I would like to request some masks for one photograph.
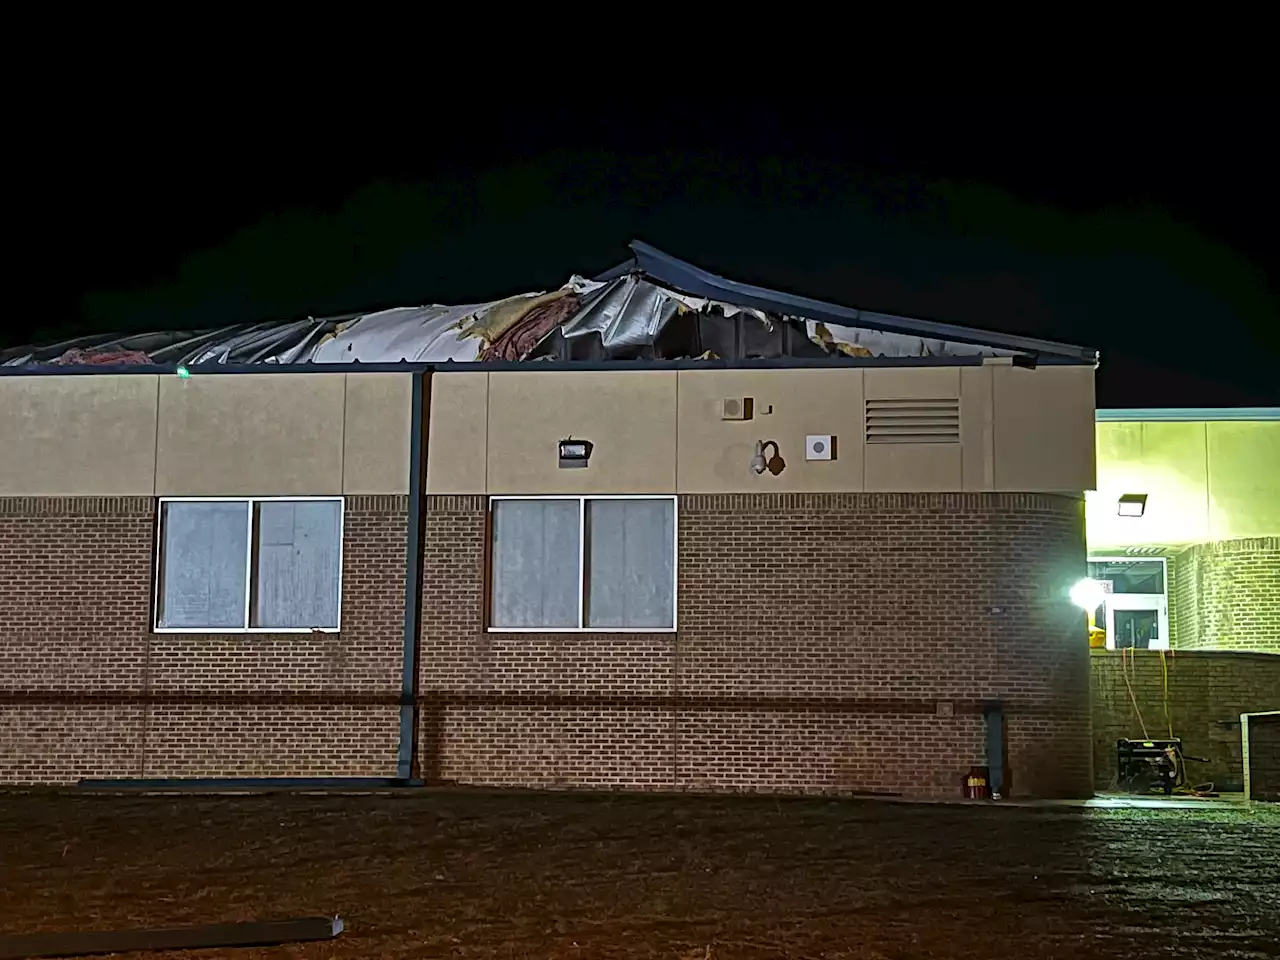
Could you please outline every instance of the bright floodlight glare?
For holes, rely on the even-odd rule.
[[[1104,601],[1106,594],[1102,584],[1095,579],[1085,578],[1073,585],[1070,591],[1070,598],[1073,603],[1087,611],[1091,611],[1095,609]]]

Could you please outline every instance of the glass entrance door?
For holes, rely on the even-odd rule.
[[[1089,576],[1102,584],[1106,594],[1097,623],[1106,630],[1106,646],[1110,649],[1169,649],[1169,640],[1166,560],[1158,557],[1092,557],[1089,561]]]
[[[1161,595],[1125,594],[1111,594],[1104,601],[1106,619],[1107,645],[1108,649],[1168,649],[1167,598]]]

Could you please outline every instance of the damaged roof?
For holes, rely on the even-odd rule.
[[[1097,364],[1098,352],[1088,348],[936,322],[855,309],[723,278],[635,240],[630,259],[593,280],[574,275],[560,290],[526,293],[496,301],[459,305],[424,305],[301,320],[234,325],[202,331],[161,331],[127,335],[98,334],[41,346],[24,346],[0,352],[0,366],[243,365],[434,363],[645,360],[718,360],[875,358],[1022,357],[1032,362]]]

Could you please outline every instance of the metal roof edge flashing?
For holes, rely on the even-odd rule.
[[[191,366],[187,368],[191,378],[228,375],[404,373],[431,371],[437,373],[513,371],[598,372],[640,370],[776,369],[981,366],[984,360],[981,355],[959,356],[894,357],[885,356],[855,357],[834,354],[828,357],[803,358],[795,357],[758,358],[737,360],[684,358],[680,359],[596,360],[448,361],[436,362],[256,364]],[[0,377],[123,375],[177,376],[177,368],[170,365],[139,365],[120,365],[0,367]],[[1091,365],[1089,361],[1064,356],[1042,355],[1035,360],[1038,366],[1076,366]]]
[[[575,361],[571,360],[503,361],[470,364],[464,363],[435,365],[434,371],[438,373],[460,372],[470,370],[534,372],[538,371],[559,372],[618,372],[655,370],[780,369],[896,367],[978,366],[982,358],[978,355],[958,357],[854,357],[833,354],[827,357],[785,357],[732,360],[728,359],[699,359],[695,358]]]
[[[222,364],[188,365],[186,369],[192,378],[214,375],[243,374],[318,373],[412,373],[416,371],[432,369],[436,364],[421,362],[402,361],[393,363],[358,363],[323,364],[317,363],[274,364]],[[16,367],[0,367],[0,377],[72,375],[154,375],[177,376],[178,365],[165,365],[130,364],[126,365],[47,365]]]
[[[1105,408],[1096,410],[1096,422],[1188,422],[1239,421],[1280,421],[1280,407],[1238,407],[1232,408]]]
[[[781,314],[802,316],[807,319],[845,325],[869,327],[883,331],[1040,354],[1043,363],[1049,354],[1067,358],[1074,362],[1098,363],[1099,355],[1096,349],[1069,344],[853,308],[727,279],[675,257],[639,240],[630,243],[637,270],[685,294],[719,300]],[[623,264],[603,276],[617,276],[626,271]]]
[[[610,371],[676,369],[772,368],[979,365],[981,357],[880,357],[862,358],[835,356],[828,358],[765,358],[742,360],[703,360],[699,359],[566,361],[556,360],[532,361],[366,363],[266,365],[223,365],[188,368],[191,379],[206,376],[281,374],[409,373],[428,371],[440,373],[494,371]],[[130,365],[118,366],[93,365],[89,366],[51,366],[0,368],[2,377],[121,375],[177,376],[176,368],[169,366]]]

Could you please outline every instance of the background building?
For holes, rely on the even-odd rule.
[[[1098,410],[1098,490],[1087,495],[1087,522],[1091,575],[1105,583],[1110,591],[1095,618],[1107,627],[1107,651],[1093,652],[1095,774],[1097,786],[1107,788],[1115,774],[1115,738],[1174,735],[1183,738],[1188,755],[1204,758],[1188,768],[1193,777],[1232,791],[1243,786],[1240,714],[1280,709],[1280,441],[1280,409]]]
[[[1105,619],[1112,626],[1108,644],[1190,649],[1250,650],[1280,653],[1280,409],[1224,410],[1168,410],[1104,410],[1098,412],[1098,490],[1087,497],[1088,538],[1093,575],[1113,585],[1114,591],[1107,601]],[[1131,495],[1135,507],[1125,510],[1119,499]]]

